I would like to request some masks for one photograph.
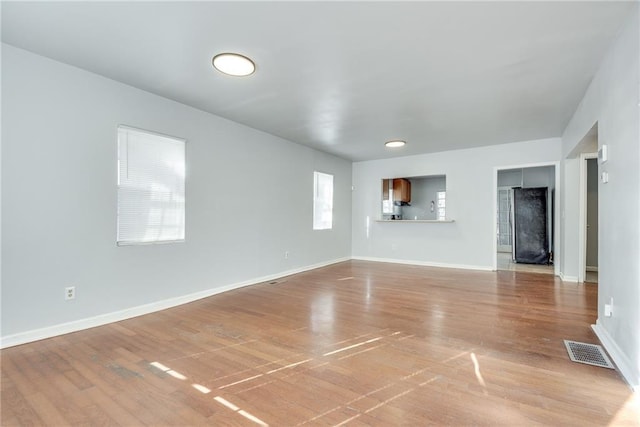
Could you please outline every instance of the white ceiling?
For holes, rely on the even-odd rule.
[[[2,2],[2,41],[102,75],[299,143],[357,161],[560,136],[586,89],[606,51],[631,10],[632,2],[523,2],[127,2]],[[230,50],[250,56],[257,64],[257,72],[249,78],[233,78],[218,73],[210,66],[213,55]],[[395,137],[409,141],[404,149],[388,150],[382,143]]]

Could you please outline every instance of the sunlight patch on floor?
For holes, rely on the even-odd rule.
[[[299,365],[303,364],[312,360],[313,359],[307,359],[305,360],[287,365],[267,372],[267,374],[271,374],[282,370],[292,368]]]
[[[486,393],[486,384],[484,380],[480,371],[480,368],[478,360],[475,354],[476,353],[471,352],[470,355],[471,360],[474,366],[474,371],[477,379],[479,383],[485,390],[485,395]]]
[[[219,389],[223,389],[229,387],[249,381],[263,376],[265,374],[259,374],[234,382],[218,387]]]
[[[192,387],[204,394],[207,394],[211,392],[211,390],[206,387],[199,384],[192,384]]]
[[[241,409],[237,406],[225,399],[220,396],[215,396],[214,400],[231,410],[261,426],[267,426],[269,425],[257,417],[244,410]]]
[[[637,416],[640,412],[640,392],[631,393],[631,394],[617,412],[608,425],[610,426],[629,425],[640,425],[640,417]]]
[[[151,362],[150,365],[170,375],[175,378],[182,380],[186,380],[186,376],[185,376],[158,362]]]
[[[328,356],[354,348],[364,345],[369,343],[378,341],[382,339],[382,337],[378,337],[358,343],[348,346],[329,352],[323,354],[323,356]]]

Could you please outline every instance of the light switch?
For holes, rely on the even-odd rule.
[[[604,144],[606,145],[602,145],[598,151],[598,158],[601,164],[605,163],[608,159],[608,145]]]
[[[608,183],[609,179],[609,176],[607,171],[603,171],[601,174],[601,179],[602,183]]]

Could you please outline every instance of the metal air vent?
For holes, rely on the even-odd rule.
[[[615,369],[602,347],[598,345],[565,340],[564,341],[565,345],[570,358],[572,361],[611,369]]]

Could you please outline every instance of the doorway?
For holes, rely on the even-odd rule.
[[[496,169],[496,219],[495,266],[497,270],[503,270],[555,274],[555,267],[553,261],[554,246],[556,241],[554,224],[556,220],[555,206],[557,201],[555,189],[557,184],[556,163],[538,166],[534,165],[510,168]],[[543,190],[544,198],[540,212],[542,223],[546,224],[542,229],[543,237],[542,244],[549,254],[549,262],[537,263],[523,259],[522,254],[518,255],[518,247],[522,248],[524,241],[517,242],[518,234],[522,237],[522,233],[516,234],[518,228],[516,222],[517,216],[514,200],[514,194],[518,191],[522,192],[535,189]]]
[[[582,161],[585,169],[584,176],[585,181],[584,190],[585,239],[584,258],[584,268],[583,275],[585,283],[598,283],[598,184],[599,180],[598,169],[598,161],[595,154],[583,155]]]

